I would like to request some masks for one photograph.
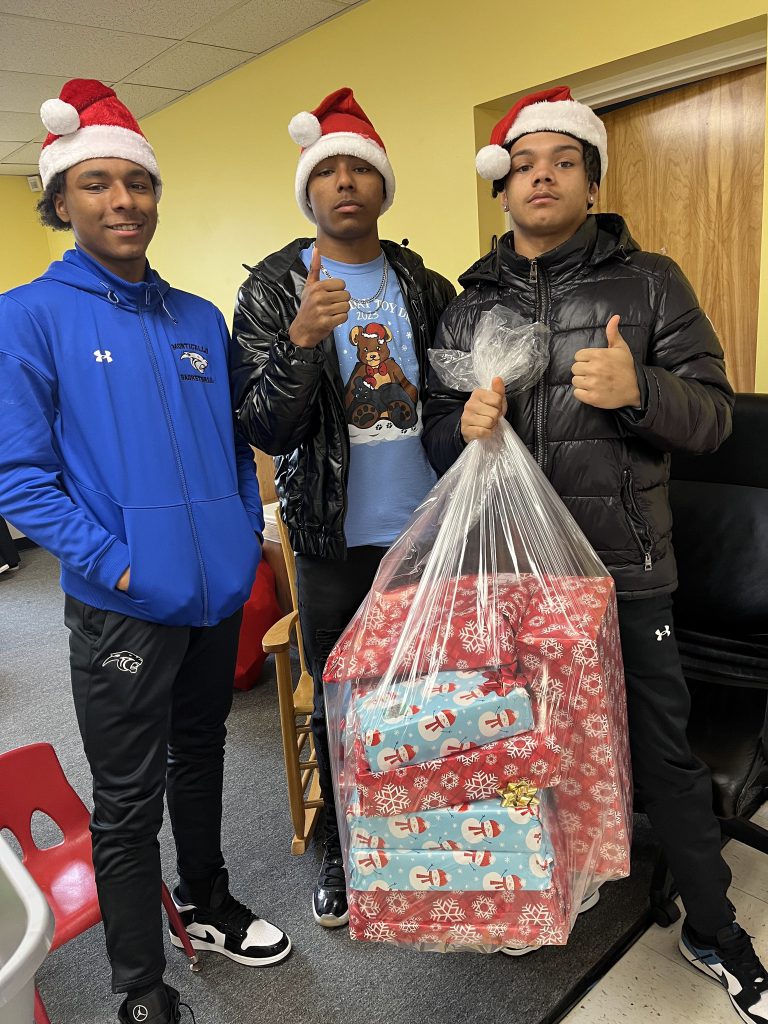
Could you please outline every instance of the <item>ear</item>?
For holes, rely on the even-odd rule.
[[[357,338],[362,330],[360,326],[355,326],[350,333],[350,340],[353,344],[357,344]]]
[[[589,184],[588,193],[588,209],[595,205],[598,199],[599,191],[599,186],[594,182]]]
[[[506,188],[498,194],[499,201],[502,208],[503,212],[508,213],[509,211],[509,203]]]
[[[53,198],[54,208],[57,215],[61,221],[68,224],[71,223],[71,218],[68,212],[66,201],[66,196],[64,192],[59,192],[54,194]]]
[[[384,337],[385,342],[387,342],[391,341],[393,336],[391,330],[387,327],[385,325],[385,339]]]

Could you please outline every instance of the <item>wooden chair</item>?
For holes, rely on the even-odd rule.
[[[275,655],[281,726],[290,811],[295,832],[291,848],[293,855],[304,854],[315,828],[318,812],[324,804],[320,792],[314,743],[310,723],[313,706],[313,678],[306,666],[298,614],[295,562],[286,527],[278,510],[275,516],[289,580],[293,609],[273,626],[262,639],[265,652]],[[294,636],[297,644],[300,671],[298,681],[294,687],[294,670],[291,660],[291,642]]]

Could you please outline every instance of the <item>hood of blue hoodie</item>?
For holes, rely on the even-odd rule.
[[[143,281],[136,283],[130,282],[112,273],[78,246],[65,252],[61,260],[53,263],[43,275],[43,279],[56,281],[96,295],[112,305],[134,312],[152,311],[159,306],[165,306],[164,300],[171,286],[147,263]]]

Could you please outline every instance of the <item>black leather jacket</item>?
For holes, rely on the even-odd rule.
[[[343,385],[332,334],[313,350],[293,346],[287,332],[297,314],[307,274],[300,252],[313,243],[311,238],[298,239],[253,267],[238,296],[233,323],[232,376],[235,405],[241,431],[250,443],[276,458],[276,487],[294,551],[338,560],[346,557],[344,526],[350,446],[343,401]],[[439,274],[426,269],[419,255],[393,242],[381,241],[385,256],[398,278],[409,314],[420,371],[421,398],[424,402],[427,369],[426,350],[432,342],[439,319],[456,290]]]
[[[722,350],[713,327],[679,267],[668,257],[641,251],[619,215],[592,215],[566,243],[532,261],[515,253],[511,233],[501,237],[497,250],[480,259],[459,279],[465,289],[445,312],[434,347],[468,349],[481,313],[500,302],[531,321],[544,321],[551,329],[551,359],[545,375],[536,387],[510,400],[507,419],[522,438],[614,578],[620,597],[639,598],[672,591],[677,581],[672,543],[668,487],[670,452],[702,453],[714,451],[730,433],[734,395],[726,377]],[[581,403],[572,395],[571,368],[579,348],[606,346],[605,327],[612,314],[621,314],[620,330],[635,358],[643,404],[642,409],[601,410]],[[446,389],[431,372],[425,414],[424,444],[436,472],[444,473],[464,448],[459,421],[468,395]]]

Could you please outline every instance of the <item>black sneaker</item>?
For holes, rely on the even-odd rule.
[[[684,921],[679,942],[680,953],[696,968],[719,982],[726,990],[733,1006],[742,1021],[758,1024],[768,1023],[768,974],[755,953],[750,937],[736,922],[716,932],[716,943],[706,942]]]
[[[181,901],[177,886],[172,895],[193,946],[196,950],[209,950],[221,953],[236,962],[250,967],[263,967],[278,963],[287,957],[291,949],[291,941],[286,934],[266,920],[261,919],[229,893],[227,869],[221,869],[211,886],[210,905],[205,907]],[[170,927],[169,931],[172,945],[182,948],[181,940]]]
[[[181,1019],[180,1010],[180,999],[178,991],[168,985],[162,984],[150,992],[136,999],[125,999],[118,1011],[118,1018],[121,1024],[179,1024]]]
[[[315,921],[327,928],[341,927],[348,924],[349,916],[344,868],[338,837],[326,841],[324,855],[317,883],[314,889],[312,901],[312,910]]]

